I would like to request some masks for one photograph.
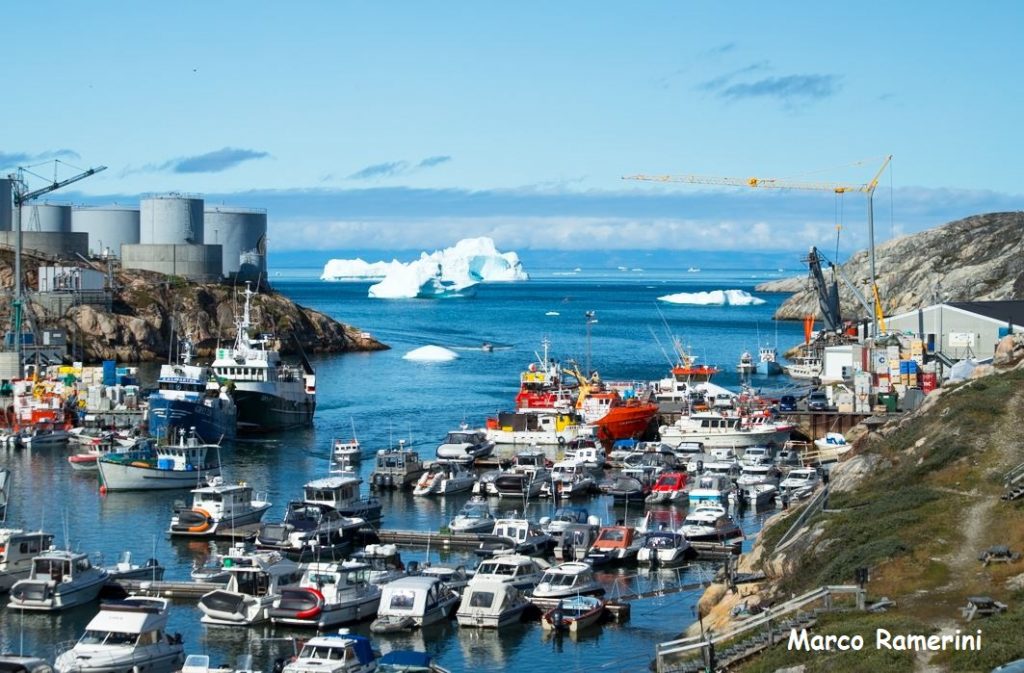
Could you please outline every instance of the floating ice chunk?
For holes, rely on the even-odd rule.
[[[560,316],[560,313],[556,311],[549,311],[544,314],[547,316]]]
[[[436,362],[449,361],[459,358],[458,354],[450,349],[434,345],[428,345],[412,350],[404,355],[403,359],[414,361],[429,362]]]
[[[661,301],[677,304],[696,305],[720,305],[741,306],[765,304],[765,300],[756,297],[745,291],[736,289],[689,293],[678,293],[657,297]]]

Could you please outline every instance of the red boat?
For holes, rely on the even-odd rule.
[[[658,411],[658,404],[649,402],[644,402],[634,397],[624,398],[614,391],[603,390],[581,393],[577,406],[587,422],[597,427],[597,438],[603,442],[610,443],[620,439],[635,439],[642,435]]]
[[[677,381],[694,382],[707,382],[716,374],[720,371],[717,367],[710,365],[700,365],[696,364],[696,357],[684,350],[680,342],[677,339],[674,344],[679,360],[672,370],[673,375]]]

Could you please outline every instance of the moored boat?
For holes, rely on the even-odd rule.
[[[377,618],[371,625],[371,632],[382,633],[407,630],[428,625],[451,617],[459,600],[458,595],[435,577],[413,576],[398,579],[384,586]]]
[[[172,517],[169,532],[171,536],[210,536],[260,521],[265,513],[271,506],[265,495],[254,495],[252,487],[244,483],[226,484],[218,477],[210,479],[210,485],[193,489],[193,501],[191,507],[177,507]]]
[[[567,631],[571,633],[576,633],[597,623],[603,616],[605,605],[605,600],[592,596],[580,596],[560,600],[556,606],[545,612],[541,620],[543,629],[547,631]]]
[[[373,650],[369,638],[345,632],[318,636],[306,641],[295,658],[283,667],[282,673],[372,673],[377,670],[377,653]]]
[[[519,621],[523,613],[530,605],[530,601],[512,584],[495,580],[480,580],[467,587],[455,616],[461,627],[499,628]]]
[[[417,452],[405,447],[404,440],[400,440],[397,448],[382,449],[377,451],[375,468],[370,477],[370,483],[373,488],[403,489],[414,485],[426,469]]]
[[[202,596],[199,600],[199,608],[203,615],[200,620],[203,624],[211,624],[235,626],[248,626],[268,620],[270,608],[277,597],[281,588],[298,582],[302,572],[297,564],[275,552],[246,550],[244,545],[239,545],[225,558],[224,565],[231,575],[225,589],[217,589]]]
[[[108,577],[107,571],[92,566],[87,554],[51,549],[34,558],[29,576],[14,583],[11,589],[9,608],[37,611],[60,611],[96,600]]]
[[[0,533],[0,592],[8,592],[17,581],[28,577],[33,565],[33,559],[45,550],[51,547],[54,535],[40,531],[26,531],[22,529],[1,528]]]
[[[162,445],[102,456],[98,462],[101,485],[107,491],[136,490],[154,490],[194,488],[203,484],[211,477],[219,475],[221,467],[211,454],[219,453],[219,445],[202,443],[197,435],[180,430],[178,443]]]
[[[308,626],[323,630],[358,621],[376,615],[381,597],[381,588],[369,581],[370,566],[360,563],[314,563],[307,564],[298,585],[282,587],[269,612],[272,623],[296,626]]]

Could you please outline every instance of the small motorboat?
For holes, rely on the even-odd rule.
[[[132,555],[130,551],[123,551],[117,563],[106,568],[109,578],[113,580],[126,579],[148,579],[154,581],[162,581],[165,569],[156,558],[151,558],[141,565],[132,563]]]
[[[723,543],[743,537],[742,531],[738,525],[728,514],[725,508],[720,505],[709,503],[702,503],[689,513],[678,531],[691,542],[702,541],[707,541]]]
[[[209,544],[209,554],[202,560],[197,559],[194,563],[190,573],[190,577],[194,582],[216,584],[226,584],[230,577],[229,570],[223,566],[223,556],[219,554],[215,543],[211,541]]]
[[[523,613],[530,605],[530,601],[514,585],[496,580],[480,580],[467,587],[462,598],[462,602],[456,613],[456,618],[460,626],[466,627],[499,628],[519,621]]]
[[[446,668],[441,667],[429,653],[409,650],[392,650],[379,658],[377,673],[449,673]]]
[[[559,601],[557,605],[544,613],[541,621],[544,631],[566,632],[576,633],[597,623],[603,616],[605,608],[605,600],[596,597],[581,595]]]
[[[275,552],[253,551],[245,549],[244,545],[238,545],[234,551],[224,559],[224,565],[230,573],[229,581],[224,589],[217,589],[202,596],[199,600],[199,608],[203,615],[200,620],[204,624],[212,624],[234,626],[249,626],[266,621],[269,617],[269,610],[277,598],[282,587],[296,584],[301,578],[301,571],[298,565]]]
[[[791,498],[799,499],[807,497],[817,488],[821,481],[820,476],[817,470],[812,468],[792,469],[779,484],[779,490],[781,494]]]
[[[480,556],[492,556],[514,554],[544,556],[553,545],[553,539],[549,534],[545,533],[534,523],[526,519],[499,519],[495,521],[494,533],[490,536],[485,536],[480,545],[474,552]]]
[[[481,562],[469,582],[472,586],[475,582],[494,580],[508,583],[524,591],[531,589],[536,586],[543,576],[544,570],[536,559],[520,555],[497,556]]]
[[[438,461],[430,465],[427,471],[420,478],[413,490],[413,494],[418,496],[441,495],[447,495],[471,490],[476,481],[475,475],[457,462],[448,462]]]
[[[688,495],[687,486],[687,474],[683,472],[673,472],[662,472],[651,487],[651,491],[644,500],[649,504],[671,504],[687,500]]]
[[[191,508],[185,507],[183,503],[176,508],[171,520],[169,533],[173,536],[210,536],[242,526],[259,522],[271,505],[266,496],[262,494],[254,494],[253,488],[245,483],[227,484],[218,476],[211,478],[209,485],[192,490],[193,500]]]
[[[670,531],[654,531],[647,534],[643,547],[638,551],[637,560],[639,564],[653,567],[671,567],[680,565],[695,554],[693,548],[683,535]]]
[[[355,564],[364,565],[370,568],[366,579],[373,584],[382,585],[408,575],[399,553],[397,546],[393,544],[369,544],[363,550],[352,553],[350,562],[346,560],[345,564]]]
[[[595,578],[593,568],[589,563],[570,561],[550,568],[546,571],[533,591],[533,597],[541,599],[550,598],[562,598],[587,594],[603,594],[605,590]]]
[[[618,503],[629,502],[643,502],[649,492],[649,488],[637,478],[624,475],[619,475],[611,480],[604,490],[613,497],[614,502]]]
[[[754,508],[762,508],[772,502],[778,494],[778,486],[768,483],[763,483],[740,487],[738,491],[738,497],[741,503]]]
[[[40,531],[26,531],[22,529],[0,528],[0,593],[7,593],[17,581],[28,577],[32,568],[34,558],[52,545],[54,535]]]
[[[77,643],[57,656],[54,668],[58,673],[119,673],[126,670],[144,670],[148,673],[169,673],[180,670],[185,660],[183,643],[180,634],[172,636],[166,632],[170,599],[164,598],[130,596],[122,601],[101,603],[99,611],[88,624],[84,634]]]
[[[452,615],[459,600],[459,596],[435,577],[412,576],[398,579],[384,586],[377,618],[371,625],[371,631],[375,633],[386,633],[406,630],[427,625],[447,619]]]
[[[87,554],[51,549],[33,559],[29,577],[18,581],[12,586],[9,607],[15,609],[39,611],[56,611],[63,610],[96,600],[108,578],[107,570],[92,566]]]
[[[362,460],[362,448],[358,439],[353,438],[349,440],[335,439],[332,445],[332,459],[336,462],[349,461],[349,462]]]
[[[597,536],[598,526],[588,523],[584,524],[574,523],[566,527],[560,535],[554,549],[554,557],[558,562],[571,561],[581,561],[585,560],[593,543]]]
[[[449,522],[449,528],[452,532],[461,533],[492,533],[494,526],[495,518],[485,498],[479,497],[474,497],[464,505],[458,514]]]
[[[470,430],[467,424],[462,424],[459,430],[448,432],[445,439],[439,446],[437,450],[437,460],[465,463],[472,463],[475,459],[490,456],[493,451],[495,444],[487,438],[486,433],[480,430]]]
[[[377,614],[381,596],[381,587],[370,582],[370,567],[364,563],[348,562],[343,564],[333,563],[314,563],[308,564],[298,585],[282,587],[269,612],[270,620],[276,624],[314,627],[321,631],[367,618]]]
[[[282,673],[372,673],[378,670],[377,657],[368,638],[345,632],[314,637],[306,641],[296,657],[282,668]]]
[[[628,564],[636,561],[638,551],[643,545],[643,535],[638,534],[634,527],[620,525],[602,527],[586,557],[588,562],[595,566],[607,564]]]

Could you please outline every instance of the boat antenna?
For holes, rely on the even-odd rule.
[[[672,367],[674,363],[654,331],[653,327],[647,326],[651,334],[659,348],[662,352],[668,363],[669,367]]]

